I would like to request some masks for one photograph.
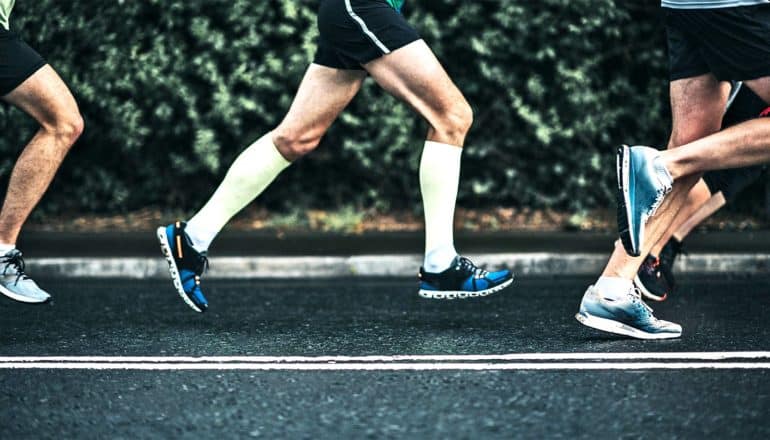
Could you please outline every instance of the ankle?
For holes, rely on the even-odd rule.
[[[3,255],[17,248],[15,244],[9,244],[0,242],[0,255]]]
[[[602,275],[594,285],[595,288],[603,298],[617,299],[627,294],[629,290],[633,288],[633,281],[626,278],[607,276]]]
[[[454,260],[457,256],[457,253],[453,245],[444,245],[426,252],[423,265],[426,272],[433,273],[439,273],[449,268]]]

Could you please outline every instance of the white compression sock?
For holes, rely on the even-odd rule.
[[[431,141],[427,141],[422,152],[420,167],[420,184],[423,202],[425,218],[426,239],[424,269],[428,272],[436,273],[446,270],[451,264],[457,253],[454,247],[453,238],[453,228],[454,214],[459,182],[462,148],[460,147]]]
[[[229,169],[224,179],[211,198],[205,205],[187,224],[186,231],[190,238],[195,249],[199,251],[206,251],[213,240],[219,232],[231,218],[259,195],[290,163],[280,153],[272,142],[271,133],[268,133],[250,146],[239,155]]]
[[[15,244],[4,244],[0,243],[0,256],[7,254],[7,253],[16,248]]]
[[[602,297],[610,299],[619,299],[625,296],[633,286],[633,282],[627,279],[618,277],[611,277],[601,276],[594,285]]]

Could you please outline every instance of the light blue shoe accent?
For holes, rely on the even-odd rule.
[[[660,159],[660,152],[654,148],[639,146],[632,147],[622,146],[618,153],[618,225],[621,240],[628,254],[632,256],[640,256],[645,236],[645,226],[648,219],[654,215],[658,208],[672,188],[673,180],[670,174]]]
[[[603,298],[594,286],[590,286],[585,293],[580,305],[579,311],[575,316],[580,323],[599,330],[640,339],[660,339],[679,338],[682,333],[682,327],[677,324],[655,318],[652,313],[652,309],[643,302],[638,290],[632,288],[618,299]]]
[[[14,249],[0,256],[0,293],[16,301],[31,304],[40,304],[48,302],[51,298],[49,294],[38,286],[35,282],[26,275],[25,270],[25,264],[21,252],[16,249]]]

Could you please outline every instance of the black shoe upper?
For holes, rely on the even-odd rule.
[[[173,237],[169,237],[172,241],[173,256],[179,269],[186,269],[191,271],[200,276],[208,267],[208,262],[207,253],[197,251],[193,246],[188,236],[185,232],[186,222],[176,222],[175,224]]]
[[[640,267],[638,274],[638,279],[646,290],[653,296],[658,298],[651,298],[653,299],[664,300],[671,291],[671,286],[661,270],[660,260],[650,255],[648,255]]]
[[[673,268],[677,257],[681,254],[686,254],[683,243],[672,237],[661,250],[659,258],[660,262],[660,270],[668,283],[671,286],[672,290],[676,288],[675,278],[673,274]]]

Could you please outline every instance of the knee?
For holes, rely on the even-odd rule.
[[[473,122],[473,110],[467,102],[462,101],[442,111],[439,115],[436,121],[431,124],[436,136],[435,140],[454,145],[462,146],[466,136]]]
[[[306,133],[301,133],[295,130],[283,129],[279,127],[273,133],[272,139],[276,147],[283,157],[290,161],[296,160],[314,150],[318,145],[320,141],[320,136]]]
[[[67,148],[71,147],[76,142],[83,132],[85,127],[84,121],[80,113],[76,111],[76,112],[60,116],[52,123],[44,127],[44,129],[50,132],[59,140],[61,144]]]

